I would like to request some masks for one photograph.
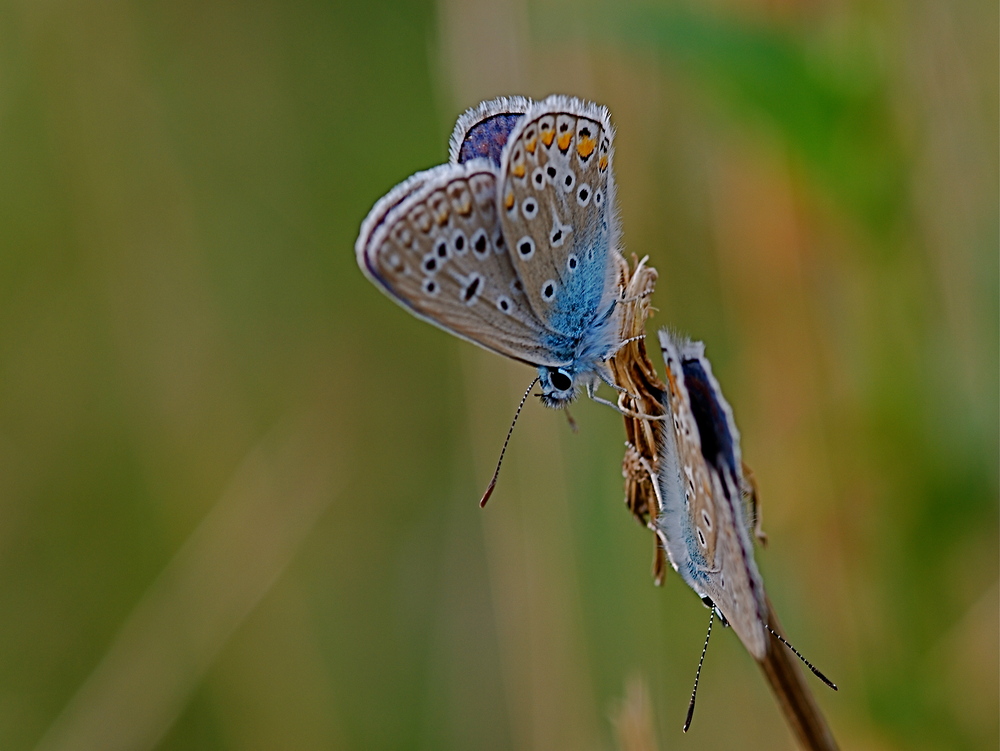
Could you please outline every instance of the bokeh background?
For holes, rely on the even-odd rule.
[[[622,506],[622,422],[610,409],[579,403],[575,436],[561,415],[530,404],[517,428],[497,491],[484,512],[476,504],[531,370],[452,338],[398,309],[360,275],[352,249],[360,222],[379,196],[414,171],[445,161],[450,126],[464,108],[500,94],[572,93],[608,104],[617,126],[617,169],[626,251],[648,256],[660,273],[654,321],[703,339],[742,429],[744,456],[757,474],[770,546],[756,556],[791,639],[842,687],[836,695],[812,683],[841,746],[853,749],[996,749],[998,742],[998,319],[998,7],[992,2],[800,2],[781,0],[633,3],[479,1],[0,2],[0,748],[9,749],[446,749],[791,748],[793,744],[761,675],[733,634],[718,630],[708,653],[693,732],[679,733],[708,613],[672,572],[661,590],[650,581],[652,541]]]

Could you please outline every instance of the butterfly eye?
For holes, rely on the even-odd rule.
[[[571,389],[573,384],[573,380],[571,376],[560,368],[559,370],[550,371],[549,376],[549,381],[553,388],[559,391],[567,391]]]

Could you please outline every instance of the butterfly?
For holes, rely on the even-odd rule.
[[[461,338],[537,368],[543,404],[564,408],[583,389],[597,401],[596,390],[601,380],[614,386],[607,360],[621,345],[619,311],[620,238],[612,163],[614,133],[606,107],[555,94],[542,101],[510,96],[483,103],[460,116],[451,139],[449,163],[412,175],[377,202],[363,222],[355,248],[360,269],[382,291],[413,314]]]
[[[749,510],[742,500],[750,487],[743,474],[738,432],[729,406],[704,354],[704,343],[690,341],[660,330],[659,337],[666,368],[666,392],[663,404],[669,416],[662,434],[656,486],[662,508],[655,525],[672,566],[699,597],[706,599],[721,613],[754,658],[761,661],[767,651],[765,589],[754,558],[749,532]]]
[[[740,438],[731,409],[705,355],[705,346],[661,329],[659,339],[665,363],[666,389],[660,402],[667,416],[658,443],[659,454],[654,487],[660,510],[654,525],[671,565],[722,622],[733,629],[749,653],[760,663],[768,654],[770,633],[788,647],[826,684],[836,690],[836,686],[768,625],[769,609],[761,576],[755,562],[750,534],[753,528],[759,538],[763,537],[757,524],[756,491],[745,472],[740,450]],[[684,729],[689,728],[694,707],[694,691]],[[705,655],[703,650],[694,689]]]

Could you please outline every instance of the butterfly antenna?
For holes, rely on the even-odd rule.
[[[531,383],[525,392],[518,406],[509,428],[498,460],[497,465],[490,482],[480,501],[480,508],[484,507],[489,499],[495,487],[504,456],[507,449],[512,432],[524,405],[534,385],[540,380],[540,376],[536,376]]]
[[[837,692],[838,686],[830,680],[810,662],[793,646],[784,638],[769,626],[769,625],[764,624],[766,629],[776,638],[796,655],[821,681]]]
[[[683,732],[687,732],[691,725],[694,713],[696,697],[700,676],[708,645],[711,633],[715,615],[715,610],[713,606],[710,612],[710,620],[706,637],[697,670],[686,718],[683,728]]]

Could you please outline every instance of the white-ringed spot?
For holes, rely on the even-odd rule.
[[[529,236],[524,236],[517,242],[517,251],[520,258],[524,260],[530,260],[535,251],[535,241]]]
[[[572,227],[568,225],[564,225],[554,224],[549,237],[551,247],[555,248],[560,247],[564,244],[567,235],[572,229]]]
[[[513,306],[512,301],[507,297],[502,295],[497,298],[496,303],[497,309],[503,313],[509,314]]]
[[[474,233],[471,241],[471,245],[475,256],[481,260],[486,258],[489,254],[490,244],[485,231],[481,228]]]
[[[538,211],[538,205],[535,199],[529,197],[522,202],[522,213],[525,219],[530,220],[534,219],[537,215]]]
[[[452,246],[456,255],[461,256],[465,255],[468,250],[468,242],[464,232],[458,229],[452,236]]]
[[[707,548],[706,538],[702,532],[701,529],[697,529],[697,534],[700,544],[703,548]]]
[[[480,274],[476,273],[472,273],[469,277],[461,294],[463,302],[471,307],[477,300],[482,291],[484,277]]]
[[[432,278],[425,278],[422,285],[423,291],[430,296],[436,296],[440,293],[440,288],[437,282]]]
[[[438,256],[432,251],[424,256],[421,266],[426,274],[433,274],[437,272],[439,268]]]
[[[581,184],[576,192],[577,203],[582,207],[586,207],[590,201],[592,192],[590,186],[587,183]]]
[[[575,173],[571,170],[567,170],[561,179],[561,187],[565,193],[570,193],[573,189],[575,185]]]
[[[535,188],[539,190],[544,187],[546,179],[545,172],[541,166],[534,168],[531,178],[531,181]]]
[[[555,280],[546,280],[541,287],[541,296],[543,301],[547,303],[552,301],[556,294],[557,286]]]
[[[594,201],[596,206],[600,207],[603,202],[603,194],[601,190],[597,190],[594,195]]]
[[[574,272],[578,268],[579,262],[577,256],[574,254],[570,254],[567,259],[567,268],[570,272]]]
[[[711,519],[706,511],[707,510],[702,509],[701,513],[702,519],[707,529],[711,531],[713,525]]]

